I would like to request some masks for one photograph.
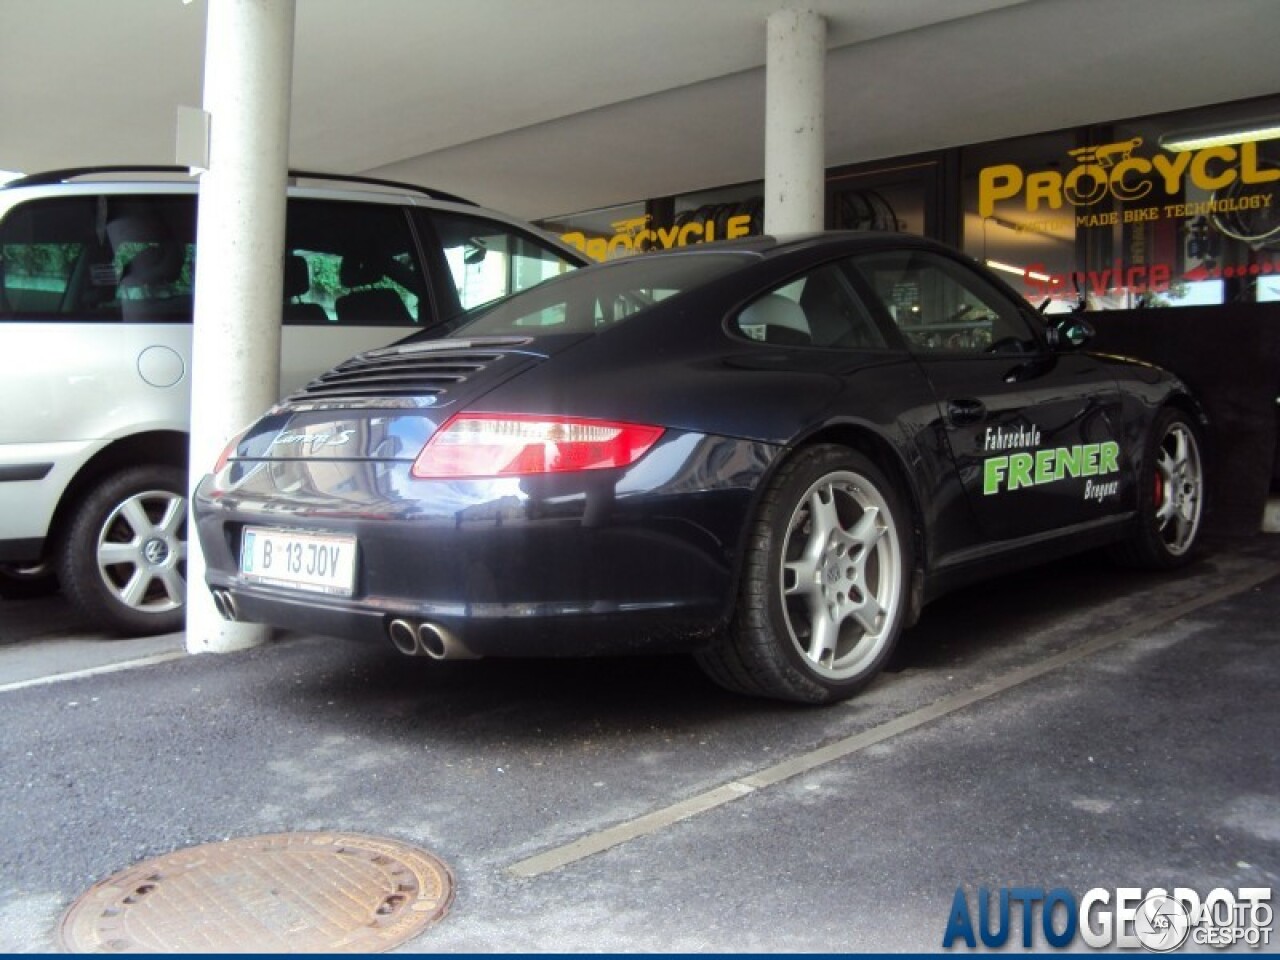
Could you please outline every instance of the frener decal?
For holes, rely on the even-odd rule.
[[[1092,479],[1119,473],[1119,445],[1112,441],[1097,443],[1021,451],[986,458],[983,465],[983,494],[990,495],[1076,478],[1085,478],[1084,499],[1099,500],[1118,494],[1118,480],[1102,481]]]
[[[986,430],[983,442],[984,450],[997,450],[1038,447],[1040,443],[1040,432],[1038,427],[1033,426],[1029,428],[1020,424],[1016,430],[1011,429],[1007,430],[1001,427],[990,428]]]

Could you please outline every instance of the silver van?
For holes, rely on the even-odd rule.
[[[161,561],[186,552],[186,486],[197,184],[169,168],[111,168],[60,171],[23,177],[0,188],[0,596],[17,596],[60,587],[93,621],[121,633],[159,633],[182,629],[186,586],[184,564]],[[531,226],[438,191],[366,178],[297,173],[290,180],[286,235],[281,387],[286,394],[343,359],[444,321],[467,309],[582,265],[581,254]]]

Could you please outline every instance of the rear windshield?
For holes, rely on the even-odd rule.
[[[757,258],[750,254],[693,253],[675,256],[639,256],[621,261],[589,267],[545,283],[479,311],[462,316],[460,324],[452,327],[449,335],[480,336],[556,333],[591,333],[638,314],[653,305],[753,262]]]

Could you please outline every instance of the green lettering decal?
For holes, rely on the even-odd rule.
[[[999,492],[1009,457],[1001,456],[986,459],[984,463],[984,495],[991,495]]]
[[[1119,456],[1119,448],[1117,443],[1109,441],[1101,444],[1099,472],[1105,474],[1119,472],[1118,458]]]
[[[1009,471],[1008,490],[1013,491],[1025,486],[1033,486],[1031,474],[1035,459],[1029,453],[1016,453],[1009,456]]]
[[[1070,448],[1057,448],[1054,475],[1054,479],[1063,479],[1066,475],[1075,478],[1081,476],[1081,450],[1079,446]]]
[[[1035,474],[1034,481],[1036,485],[1048,483],[1053,480],[1054,450],[1048,449],[1043,449],[1036,452],[1035,457]]]
[[[1082,474],[1087,477],[1098,474],[1098,464],[1099,444],[1085,444],[1082,449]]]
[[[988,458],[983,462],[983,494],[987,495],[1050,483],[1064,479],[1119,473],[1119,444],[1110,440],[1099,443],[1054,448],[1020,452]]]

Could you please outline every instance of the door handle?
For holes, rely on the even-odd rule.
[[[986,412],[985,406],[978,398],[953,398],[947,402],[947,416],[953,425],[963,425],[979,422],[985,418]]]

